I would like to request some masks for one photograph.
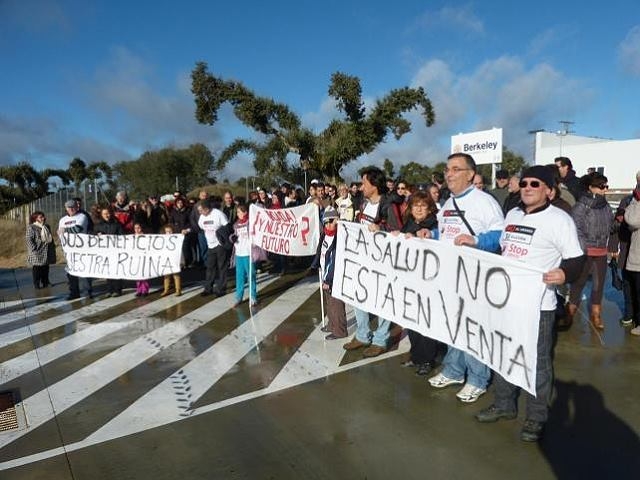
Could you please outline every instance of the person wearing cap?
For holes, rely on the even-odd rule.
[[[521,203],[507,213],[500,241],[503,256],[543,269],[542,280],[546,287],[541,301],[535,388],[536,396],[525,392],[526,404],[525,422],[521,431],[521,440],[530,442],[537,441],[542,437],[544,426],[548,418],[549,405],[553,384],[553,374],[552,353],[556,303],[555,286],[572,281],[579,276],[585,259],[574,222],[567,213],[552,205],[549,199],[555,180],[548,168],[540,165],[526,169],[523,173],[520,182]],[[476,419],[482,423],[489,423],[504,419],[515,419],[517,415],[517,399],[518,387],[508,382],[496,372],[494,378],[494,403],[476,414]]]
[[[336,243],[337,223],[339,219],[339,213],[335,208],[329,207],[325,209],[322,219],[323,226],[316,255],[312,263],[311,268],[319,268],[322,282],[322,289],[326,292],[325,299],[327,310],[328,324],[320,329],[327,334],[326,339],[329,340],[344,338],[348,335],[345,305],[343,301],[333,297],[330,292],[332,288],[335,263]]]
[[[502,169],[496,172],[496,184],[495,188],[490,189],[489,193],[493,195],[501,206],[503,205],[509,193],[507,188],[509,181],[509,171]]]
[[[64,205],[67,214],[60,219],[57,232],[61,240],[65,235],[81,233],[85,234],[89,234],[89,219],[87,214],[80,212],[78,204],[75,200],[67,200]],[[79,277],[67,273],[67,277],[69,289],[69,294],[66,300],[73,300],[80,297]],[[87,278],[87,296],[92,299],[92,288],[91,283]]]
[[[504,222],[502,210],[493,196],[475,187],[472,182],[477,172],[476,164],[472,156],[464,153],[449,154],[445,171],[447,184],[451,194],[438,213],[438,229],[436,233],[439,240],[453,245],[471,247],[491,252],[497,252],[499,248],[499,241]],[[443,370],[429,379],[429,384],[435,388],[443,388],[453,385],[465,384],[456,396],[462,403],[472,403],[485,393],[490,379],[490,369],[472,355],[454,347],[449,347],[443,361]]]

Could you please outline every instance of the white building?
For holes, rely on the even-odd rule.
[[[640,168],[640,139],[618,141],[599,138],[585,137],[568,134],[563,135],[549,132],[536,132],[534,161],[535,165],[553,163],[555,158],[559,156],[564,156],[570,159],[578,177],[586,174],[589,168],[594,168],[606,176],[611,190],[631,190],[635,185],[635,177]]]

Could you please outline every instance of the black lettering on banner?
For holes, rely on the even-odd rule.
[[[510,295],[511,287],[511,281],[509,276],[503,268],[499,267],[491,267],[487,272],[485,279],[485,296],[487,301],[494,307],[500,309],[504,307],[507,303],[509,299]],[[490,292],[488,286],[491,277],[496,274],[500,274],[504,281],[505,293],[505,298],[500,301],[494,301],[490,296]]]
[[[118,252],[118,256],[116,270],[116,275],[124,277],[126,275],[125,271],[125,267],[124,264],[129,256],[126,252]]]
[[[172,236],[169,237],[168,244],[166,247],[168,251],[174,251],[176,248],[177,237],[172,235]]]
[[[481,325],[479,332],[479,336],[480,354],[481,358],[485,359],[485,346],[489,356],[489,363],[493,366],[494,350],[494,335],[492,331],[488,337],[486,331]],[[488,342],[490,338],[490,343]]]
[[[87,245],[89,248],[93,248],[97,247],[99,242],[98,241],[99,237],[98,236],[90,235],[87,238]]]
[[[358,251],[361,247],[362,246],[364,250],[364,255],[367,256],[369,255],[368,250],[368,243],[364,232],[363,229],[358,229],[358,235],[356,241],[356,249],[357,249],[355,253],[359,253]]]
[[[345,252],[353,253],[354,254],[358,254],[358,252],[349,248],[349,241],[351,237],[349,229],[345,225],[342,230],[345,234],[344,239],[344,246]]]
[[[427,303],[426,308],[422,300],[422,296],[414,290],[406,287],[405,286],[403,294],[403,319],[418,324],[423,320],[427,327],[430,328],[431,324],[431,312],[430,297],[426,298]],[[409,300],[416,299],[415,308],[411,308],[414,304]],[[410,294],[412,298],[408,298]]]
[[[521,345],[519,345],[514,356],[510,360],[510,366],[507,372],[510,376],[513,369],[516,365],[522,368],[524,373],[526,384],[530,389],[530,384],[529,373],[530,369],[526,363],[526,358],[524,352],[524,347]]]
[[[410,250],[411,249],[407,248],[405,250],[405,263],[406,271],[410,271],[412,272],[416,270],[417,268],[419,257],[420,251],[416,249],[414,252],[415,254],[414,260],[412,264],[410,266],[409,262]]]
[[[376,306],[378,301],[380,297],[380,277],[384,277],[386,275],[383,273],[375,270],[371,270],[371,273],[376,276],[375,281],[375,294],[374,296]]]
[[[388,301],[392,302],[391,303],[394,318],[396,315],[395,302],[393,288],[393,282],[389,282],[386,289],[383,302],[381,308],[384,309],[387,302]]]
[[[429,281],[435,279],[439,273],[440,267],[440,259],[436,253],[429,249],[425,249],[423,252],[422,275],[422,280]],[[428,262],[430,256],[435,259],[435,270],[433,274],[427,277],[428,268],[429,260]]]
[[[351,260],[345,257],[343,267],[343,274],[341,284],[341,294],[346,298],[352,301],[355,299],[351,296],[349,296],[345,290],[345,280],[353,281],[353,277],[347,275],[347,268],[348,264],[358,265],[358,263]],[[347,230],[345,227],[345,233]]]
[[[445,323],[447,327],[452,344],[456,345],[455,344],[460,329],[463,310],[464,310],[464,299],[461,297],[459,297],[459,306],[457,314],[457,318],[455,328],[455,334],[452,332],[448,312],[446,306],[446,302],[441,290],[438,291],[440,296],[441,302],[442,307],[445,318]]]
[[[357,274],[358,282],[364,293],[364,297],[362,298],[358,295],[358,291],[356,291],[356,299],[357,301],[362,303],[366,301],[368,297],[368,292],[366,288],[366,285],[362,282],[361,275],[364,272],[368,273],[368,269],[366,267],[362,266],[361,265],[360,269]]]
[[[476,333],[471,330],[472,325],[473,326],[477,327],[478,323],[468,317],[466,317],[466,331],[467,349],[477,355],[478,355],[478,352],[472,347],[471,342],[471,337],[476,337]]]
[[[499,348],[499,356],[498,369],[501,370],[502,368],[504,357],[504,341],[507,340],[510,342],[512,341],[512,338],[507,336],[496,330],[495,333],[500,339]]]
[[[153,237],[152,245],[152,249],[156,251],[160,251],[163,249],[165,241],[165,236],[159,235]]]
[[[376,232],[373,236],[373,244],[376,249],[378,253],[377,257],[373,251],[371,254],[371,259],[377,262],[378,262],[382,259],[383,253],[381,245],[378,242],[379,239],[386,240],[386,236],[380,232]],[[388,247],[388,242],[387,244],[387,249]]]
[[[475,283],[473,287],[471,286],[468,275],[467,268],[462,257],[458,256],[458,261],[456,277],[456,293],[460,294],[460,284],[461,274],[463,271],[468,291],[473,300],[476,300],[478,295],[478,288],[480,276],[480,261],[476,259],[476,270]]]

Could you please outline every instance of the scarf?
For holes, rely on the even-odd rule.
[[[41,239],[43,243],[48,244],[52,242],[53,240],[51,233],[48,227],[42,223],[35,221],[34,224],[35,225],[40,228],[40,233]]]

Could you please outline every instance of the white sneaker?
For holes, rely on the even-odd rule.
[[[486,389],[479,388],[474,386],[467,383],[456,395],[459,400],[465,403],[472,403],[478,400],[478,398],[486,392]]]
[[[440,373],[428,379],[428,381],[433,388],[443,388],[449,386],[449,385],[460,384],[464,383],[464,380],[459,380],[451,379],[445,376],[441,373]]]
[[[630,330],[631,335],[640,336],[640,325],[639,325]]]

